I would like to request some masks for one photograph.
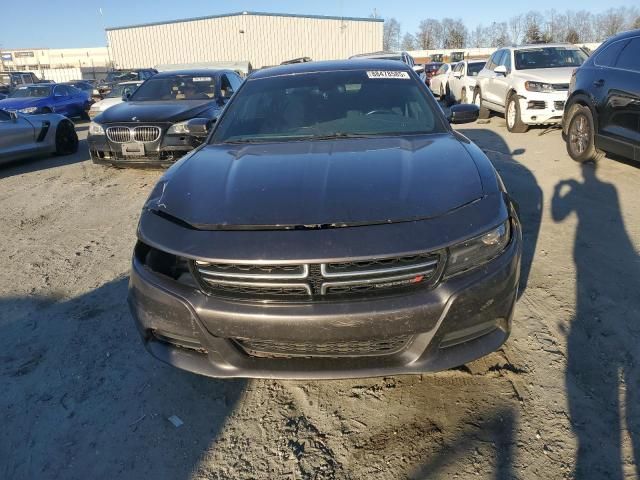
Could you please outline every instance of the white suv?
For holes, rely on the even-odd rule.
[[[505,113],[508,131],[518,133],[525,133],[530,125],[561,123],[572,72],[582,64],[587,58],[584,52],[574,45],[566,44],[543,44],[504,48],[494,52],[482,70],[478,75],[474,95],[474,102],[480,109],[480,118],[488,118],[491,111]]]

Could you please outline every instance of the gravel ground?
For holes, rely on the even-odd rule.
[[[526,245],[521,294],[516,311],[513,335],[502,350],[470,365],[438,374],[341,381],[219,381],[178,371],[151,358],[143,349],[126,306],[127,275],[139,209],[161,172],[104,168],[90,164],[85,141],[76,156],[46,158],[0,168],[0,258],[4,259],[0,282],[0,479],[92,478],[243,479],[256,478],[317,479],[486,478],[490,479],[635,478],[640,451],[640,348],[640,261],[640,211],[636,208],[640,171],[635,165],[607,159],[596,169],[575,164],[566,154],[559,132],[536,129],[521,135],[509,134],[499,117],[487,122],[457,128],[487,151],[520,206]],[[82,139],[86,137],[87,123],[77,126]],[[174,415],[184,423],[176,428],[169,419]]]

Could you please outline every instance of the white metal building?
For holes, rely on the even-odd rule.
[[[252,12],[242,12],[179,20],[165,23],[155,23],[109,28],[107,32],[112,59],[116,68],[153,67],[160,64],[172,64],[223,61],[249,61],[254,68],[278,64],[286,60],[301,57],[310,57],[315,60],[343,59],[355,54],[382,50],[383,37],[383,19],[298,15]]]

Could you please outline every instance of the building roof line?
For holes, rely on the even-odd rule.
[[[133,28],[163,25],[196,21],[237,16],[251,15],[252,16],[263,16],[286,17],[328,20],[361,21],[366,22],[384,22],[385,19],[375,18],[350,17],[317,15],[289,14],[263,12],[245,11],[243,12],[238,12],[223,14],[195,17],[174,20],[145,23],[105,28],[106,31],[110,31]]]

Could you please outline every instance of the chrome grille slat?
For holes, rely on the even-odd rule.
[[[128,143],[134,141],[142,143],[148,143],[153,142],[159,139],[161,134],[161,130],[160,127],[152,126],[138,126],[133,128],[125,126],[114,126],[106,128],[106,132],[108,139],[116,143]]]
[[[383,294],[390,291],[418,287],[430,288],[434,286],[438,280],[444,264],[444,252],[431,252],[429,253],[348,261],[306,264],[246,263],[191,261],[191,271],[204,292],[213,295],[237,298],[248,301],[274,300],[319,301],[346,297]]]
[[[131,141],[131,130],[127,127],[108,127],[106,131],[107,137],[112,141],[116,143],[126,143]]]

